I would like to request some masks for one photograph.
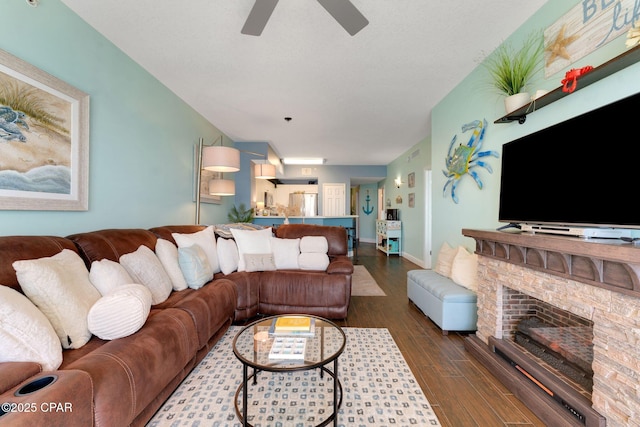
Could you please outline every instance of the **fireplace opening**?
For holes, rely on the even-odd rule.
[[[530,296],[509,288],[504,288],[503,313],[503,337],[516,343],[521,350],[536,361],[545,369],[565,382],[581,394],[590,400],[593,388],[593,322],[589,320]]]
[[[593,387],[593,374],[592,365],[593,359],[592,328],[579,326],[568,327],[548,325],[536,317],[530,317],[522,320],[518,325],[514,338],[515,342],[524,348],[532,354],[560,372],[581,387],[585,391],[591,394]]]

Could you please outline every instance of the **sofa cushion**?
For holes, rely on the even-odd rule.
[[[266,229],[251,231],[236,229],[230,229],[233,235],[237,245],[239,254],[238,271],[245,271],[246,269],[245,259],[244,258],[245,254],[265,254],[272,253],[271,244],[272,231],[271,227]]]
[[[329,265],[330,261],[326,253],[300,253],[298,260],[299,268],[303,270],[310,270],[325,271]]]
[[[70,370],[79,370],[88,373],[93,382],[93,399],[89,398],[94,410],[94,426],[122,426],[137,425],[133,420],[148,408],[158,408],[160,403],[155,402],[167,387],[175,388],[179,382],[194,366],[194,356],[198,350],[196,330],[191,316],[184,311],[172,308],[166,308],[155,312],[149,316],[143,328],[133,335],[105,342],[101,346],[79,358],[64,368]]]
[[[178,248],[171,242],[167,240],[159,238],[156,243],[155,252],[162,264],[171,281],[174,292],[186,289],[188,287],[178,261]]]
[[[133,252],[138,249],[140,245],[144,245],[153,250],[155,249],[157,238],[155,234],[147,230],[141,229],[107,229],[75,234],[66,237],[75,244],[87,267],[89,270],[91,262],[107,259],[118,262],[122,255]]]
[[[326,254],[328,250],[328,243],[326,237],[322,236],[303,236],[300,240],[300,253],[322,253]]]
[[[245,254],[245,269],[247,272],[266,271],[271,271],[276,270],[276,267],[273,254],[269,253],[270,254]]]
[[[106,295],[121,285],[134,283],[134,281],[124,267],[119,263],[106,259],[99,261],[93,261],[91,264],[91,268],[89,274],[89,278],[94,287],[99,291],[102,296]]]
[[[0,343],[0,362],[9,362],[32,361],[40,364],[43,370],[55,370],[62,364],[62,348],[56,332],[47,318],[27,297],[8,287],[0,285]]]
[[[477,255],[469,253],[464,247],[460,246],[458,249],[452,264],[451,278],[455,283],[473,291],[477,291]]]
[[[214,225],[214,230],[215,234],[223,238],[229,239],[233,238],[232,229],[237,229],[251,231],[264,229],[266,227],[264,226],[251,223],[230,223],[228,224],[218,224]]]
[[[434,270],[442,276],[450,278],[453,261],[455,257],[457,252],[457,248],[453,248],[446,242],[444,242],[441,247],[438,253],[436,264]]]
[[[46,257],[33,260],[22,260],[13,262],[20,285],[26,295],[42,312],[50,321],[64,348],[79,348],[88,342],[91,337],[87,323],[87,315],[90,308],[101,296],[100,292],[90,283],[89,274],[84,263],[77,253],[66,249],[51,257]]]
[[[298,259],[300,252],[300,238],[290,239],[285,239],[274,237],[272,237],[271,244],[274,257],[274,261],[277,269],[299,269]]]
[[[146,286],[150,291],[152,295],[152,304],[159,304],[167,299],[172,290],[172,284],[170,279],[160,261],[153,251],[146,246],[142,245],[135,251],[120,257],[120,262],[131,276],[135,283],[142,284]]]
[[[280,226],[276,229],[275,236],[281,238],[301,238],[305,236],[323,236],[327,239],[328,245],[328,256],[348,255],[348,246],[347,231],[344,227],[338,226],[322,226],[311,224],[285,224]]]
[[[207,256],[210,266],[214,273],[216,273],[220,271],[217,252],[216,242],[214,232],[212,226],[209,226],[202,230],[194,233],[172,233],[172,236],[178,247],[188,247],[195,244],[201,247]]]
[[[190,245],[192,246],[178,248],[178,261],[188,287],[195,289],[199,289],[212,279],[214,274],[205,251],[197,244]]]
[[[239,255],[237,245],[233,239],[219,238],[217,241],[217,245],[218,259],[221,272],[226,275],[230,274],[238,269]]]
[[[408,279],[443,302],[476,302],[477,298],[476,293],[455,283],[449,278],[443,276],[432,270],[412,270],[407,273]]]
[[[298,257],[298,263],[301,270],[316,270],[325,271],[329,265],[330,261],[328,255],[327,256],[328,244],[327,239],[323,236],[303,236],[300,240],[300,254]]]
[[[104,340],[123,338],[136,332],[143,326],[149,314],[152,300],[151,292],[144,285],[136,284],[127,284],[121,286],[99,299],[91,308],[88,315],[88,327],[93,334]]]

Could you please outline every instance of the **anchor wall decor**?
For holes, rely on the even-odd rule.
[[[374,207],[370,207],[370,200],[369,190],[367,190],[367,194],[365,199],[366,203],[366,209],[364,206],[362,207],[363,211],[366,215],[370,215],[374,210]]]

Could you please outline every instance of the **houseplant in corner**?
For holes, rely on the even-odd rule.
[[[254,208],[246,209],[244,203],[242,203],[236,207],[235,205],[231,208],[228,214],[228,219],[230,223],[245,223],[252,222],[254,218],[254,214],[255,212]]]
[[[507,114],[529,103],[531,98],[526,89],[532,78],[542,65],[542,55],[544,50],[543,37],[539,32],[532,32],[524,41],[522,46],[517,50],[510,42],[504,42],[482,63],[489,73],[493,87],[506,96],[505,101],[505,108]]]

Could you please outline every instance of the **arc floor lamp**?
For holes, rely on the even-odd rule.
[[[196,205],[195,223],[200,224],[201,190],[202,169],[220,173],[220,178],[211,179],[208,184],[209,194],[217,196],[230,196],[235,195],[235,180],[224,179],[224,173],[236,172],[240,170],[240,151],[253,155],[265,158],[259,163],[255,164],[254,170],[255,178],[262,179],[272,179],[276,177],[276,167],[267,161],[267,156],[263,154],[241,150],[231,147],[223,146],[223,134],[210,145],[205,145],[203,137],[199,139],[197,154]],[[219,139],[220,145],[216,145]]]

